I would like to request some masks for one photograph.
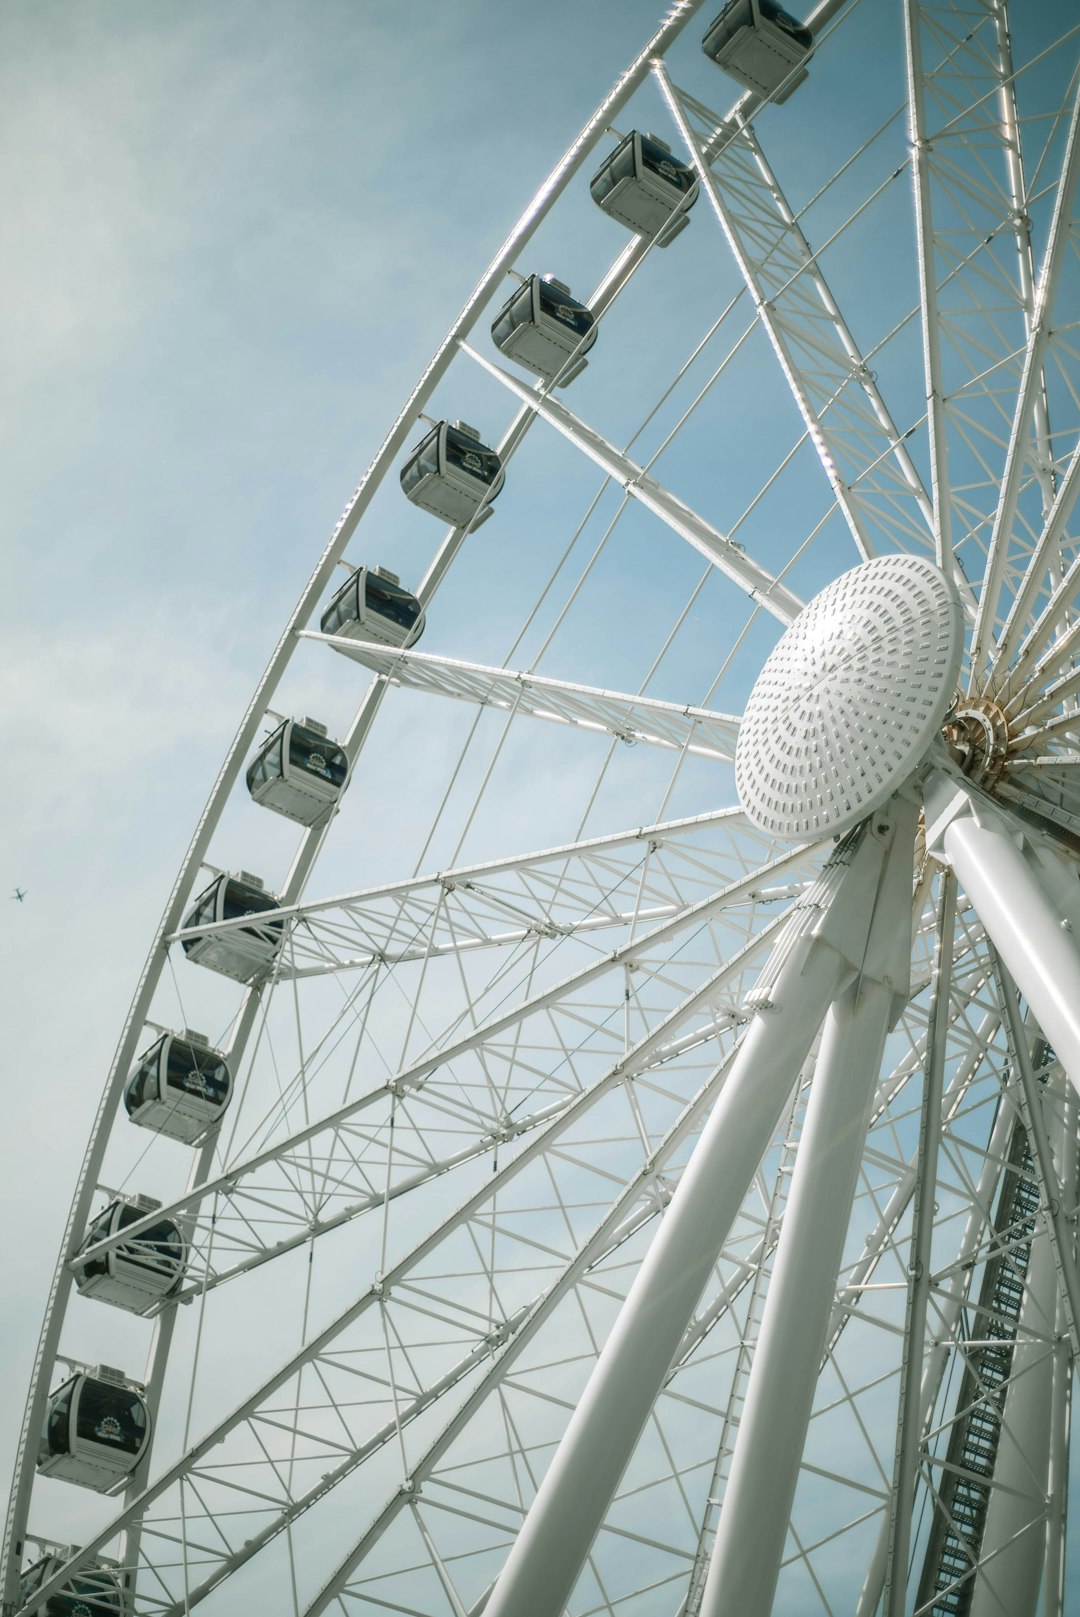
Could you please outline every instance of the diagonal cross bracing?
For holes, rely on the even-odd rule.
[[[724,762],[733,761],[738,718],[706,709],[570,683],[527,672],[481,665],[412,650],[392,650],[313,632],[307,636],[334,645],[394,685],[448,697],[515,715],[521,714],[605,734],[631,745],[641,743],[674,749]]]
[[[653,71],[733,254],[836,499],[863,558],[894,548],[924,550],[933,546],[933,510],[907,446],[908,431],[897,428],[865,360],[826,281],[818,256],[813,253],[751,126],[739,118],[728,123],[673,85],[659,62]]]

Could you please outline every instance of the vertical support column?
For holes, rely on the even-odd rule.
[[[1044,1562],[1056,1320],[1057,1282],[1051,1239],[1045,1227],[1032,1246],[1003,1415],[978,1572],[971,1602],[971,1617],[1035,1617]]]
[[[1080,1090],[1080,957],[1074,933],[1050,898],[1019,844],[1020,827],[1014,831],[1000,810],[974,795],[964,784],[935,769],[925,783],[927,846],[953,867],[996,948],[1066,1070],[1072,1084]]]
[[[1048,1512],[1044,1567],[1042,1617],[1065,1617],[1065,1562],[1073,1368],[1074,1355],[1066,1329],[1066,1312],[1063,1298],[1059,1297],[1051,1397],[1050,1448],[1048,1475]],[[1057,1131],[1060,1141],[1062,1170],[1061,1177],[1063,1211],[1071,1234],[1069,1252],[1076,1257],[1076,1212],[1078,1192],[1078,1125],[1080,1121],[1080,1101],[1069,1085],[1060,1099],[1061,1117]]]
[[[880,890],[896,886],[896,864],[889,857],[895,825],[889,811],[880,812],[842,843],[791,925],[754,991],[759,1007],[725,1084],[514,1544],[485,1611],[485,1617],[560,1617],[662,1385],[685,1329],[779,1121],[785,1103],[816,1036],[825,1011],[874,941],[873,925],[882,909]],[[909,956],[913,808],[900,816],[907,863],[904,959]]]
[[[702,1617],[768,1617],[772,1605],[827,1331],[873,1095],[894,1002],[891,985],[860,978],[850,985],[828,1014],[778,1248],[701,1608]]]
[[[935,982],[931,1012],[920,1127],[918,1176],[909,1262],[910,1283],[901,1373],[896,1455],[890,1514],[884,1617],[905,1617],[912,1518],[922,1436],[921,1379],[931,1283],[932,1242],[937,1190],[937,1165],[941,1131],[946,1041],[950,1018],[950,998],[956,895],[955,876],[949,870],[943,874],[938,916]]]

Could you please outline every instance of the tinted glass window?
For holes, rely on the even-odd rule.
[[[280,725],[269,738],[247,772],[247,784],[250,789],[271,780],[281,778],[282,745],[285,725]]]
[[[527,284],[512,294],[492,325],[492,335],[497,347],[506,340],[514,330],[525,324],[530,323],[532,318],[532,299],[531,284]]]
[[[367,573],[365,583],[365,599],[368,610],[407,629],[414,625],[421,612],[420,604],[408,591],[373,573]]]
[[[552,315],[581,337],[592,328],[594,321],[591,312],[569,295],[547,282],[540,280],[539,285],[540,306],[543,312]]]
[[[169,1052],[166,1076],[167,1087],[209,1100],[216,1105],[224,1105],[229,1093],[229,1075],[227,1065],[212,1052],[199,1050],[184,1041],[173,1039]]]
[[[605,198],[619,181],[633,177],[634,169],[633,134],[625,138],[608,160],[598,172],[591,183],[590,190],[593,199],[599,202]]]
[[[689,191],[696,182],[692,170],[657,143],[650,140],[645,136],[641,136],[642,161],[645,167],[662,178],[682,192]]]
[[[71,1401],[75,1385],[75,1377],[61,1387],[50,1403],[45,1419],[43,1431],[43,1447],[46,1453],[63,1454],[69,1451]]]
[[[234,879],[229,879],[225,884],[222,920],[230,920],[250,915],[262,917],[278,908],[277,900],[264,892]],[[260,927],[260,932],[281,933],[283,923],[279,920],[264,920]]]
[[[289,746],[289,757],[290,767],[318,776],[339,787],[344,784],[347,772],[347,762],[344,751],[314,731],[299,725],[293,725]]]
[[[113,1204],[92,1223],[82,1244],[82,1249],[86,1250],[112,1233],[113,1216],[115,1204]],[[103,1254],[83,1265],[83,1273],[88,1277],[106,1274],[108,1267],[107,1255]]]
[[[194,927],[211,923],[217,919],[215,912],[217,896],[223,879],[219,878],[198,897],[193,908],[183,922],[185,927]]]
[[[142,1263],[154,1269],[166,1268],[178,1269],[183,1259],[184,1245],[178,1229],[170,1220],[163,1220],[151,1226],[122,1250],[126,1261],[134,1263]],[[136,1208],[129,1205],[122,1208],[118,1228],[125,1229],[145,1215]]]
[[[163,1041],[159,1041],[141,1060],[139,1064],[129,1078],[124,1097],[126,1109],[130,1115],[141,1106],[145,1100],[158,1094],[156,1076]]]
[[[243,882],[230,878],[225,884],[222,920],[232,920],[246,915],[261,914],[278,908],[276,900],[266,893]]]
[[[495,481],[500,469],[499,457],[494,451],[453,428],[448,426],[446,437],[446,457],[447,463],[468,472],[472,476],[489,485]]]
[[[135,1456],[141,1449],[146,1431],[146,1412],[138,1396],[133,1391],[86,1377],[83,1382],[78,1401],[76,1432],[78,1440]]]
[[[357,619],[359,615],[358,604],[358,589],[360,574],[356,572],[343,586],[332,599],[321,620],[321,629],[324,634],[335,634],[346,623]]]
[[[439,428],[437,428],[423,440],[400,474],[402,488],[407,493],[417,485],[423,477],[438,472],[438,444]]]
[[[49,1558],[45,1558],[34,1565],[20,1578],[20,1596],[22,1603],[26,1602],[29,1596],[39,1588],[44,1578],[46,1570],[49,1564]]]
[[[809,49],[813,42],[812,32],[773,0],[759,0],[761,14],[782,28],[806,48]]]

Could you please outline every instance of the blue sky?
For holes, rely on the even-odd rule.
[[[0,17],[0,158],[8,250],[0,266],[5,411],[0,443],[5,528],[0,724],[9,762],[1,883],[27,888],[27,901],[0,909],[0,970],[7,1036],[5,1223],[22,1234],[3,1256],[7,1305],[0,1315],[0,1365],[13,1390],[0,1404],[0,1472],[6,1469],[56,1245],[112,1049],[176,866],[250,691],[309,569],[410,386],[526,200],[657,19],[658,0],[552,0],[542,8],[475,0],[392,8],[360,0],[232,0],[218,7],[112,0],[79,7],[53,0],[12,0]],[[504,505],[476,543],[474,562],[427,646],[487,661],[504,656],[519,606],[547,573],[525,540],[543,535],[573,477],[556,450],[559,489],[532,475],[529,511]],[[621,377],[662,371],[674,279],[657,265],[648,301],[601,333],[593,367],[566,402],[600,401],[614,436],[635,420]],[[597,626],[556,644],[552,674],[633,684],[660,631],[603,607],[634,599],[617,577],[602,572],[588,605]],[[720,526],[737,515],[764,472],[725,453],[723,422],[689,442],[680,491],[714,501]],[[559,272],[585,293],[620,243],[614,226],[583,218],[544,237]],[[855,315],[902,301],[907,283],[896,263],[865,242],[866,259],[837,270]],[[631,521],[630,558],[658,595],[688,591],[700,568],[674,546],[652,574],[653,529]],[[703,201],[678,261],[697,300],[715,296]],[[672,655],[654,694],[700,702],[708,685],[693,648]],[[383,558],[418,576],[436,529],[387,524]],[[804,193],[832,166],[832,125],[817,145],[789,151],[787,174]],[[866,0],[855,22],[874,57],[896,45],[896,9]],[[758,447],[769,448],[771,397],[749,385],[741,408],[760,413]],[[694,88],[726,107],[731,89],[697,60]],[[273,826],[254,857],[234,861],[273,871]],[[378,836],[395,810],[389,792],[369,809]],[[489,825],[476,832],[504,843],[519,848],[517,826]],[[486,578],[491,610],[476,624],[467,615]],[[749,678],[774,630],[770,625],[747,654]],[[493,409],[478,383],[464,415]]]
[[[16,1],[0,17],[0,157],[7,242],[2,277],[4,560],[1,721],[13,788],[3,810],[3,885],[27,888],[27,901],[0,910],[0,969],[7,1043],[5,1221],[22,1235],[5,1253],[0,1362],[12,1392],[0,1402],[0,1467],[5,1474],[39,1320],[72,1186],[122,1019],[175,869],[242,707],[297,592],[390,419],[519,209],[657,17],[653,0],[509,7],[459,0],[452,9],[423,0],[402,13],[359,0],[233,0],[221,8],[111,0],[92,6]]]

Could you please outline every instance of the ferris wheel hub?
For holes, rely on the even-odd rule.
[[[872,559],[840,576],[810,602],[780,640],[755,683],[741,724],[736,753],[736,780],[741,804],[752,822],[777,836],[800,842],[843,833],[882,805],[922,762],[954,700],[963,647],[963,612],[954,586],[934,564],[920,557],[898,554]]]

